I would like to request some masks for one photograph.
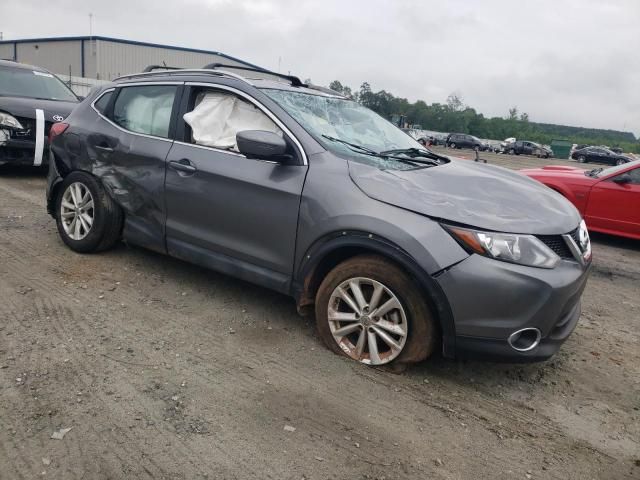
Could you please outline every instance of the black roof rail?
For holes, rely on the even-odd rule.
[[[175,67],[164,65],[148,65],[148,66],[144,68],[143,73],[146,73],[151,72],[155,70],[181,70],[184,68],[180,67]]]
[[[346,95],[343,94],[330,88],[316,85],[312,84],[308,84],[305,86],[309,89],[318,91],[335,96],[337,96],[347,98]]]
[[[264,73],[270,75],[290,81],[292,86],[297,87],[304,87],[306,86],[298,77],[289,75],[282,74],[265,69],[259,68],[249,67],[238,65],[233,65],[218,63],[211,63],[204,66],[203,69],[208,69],[215,70],[219,68],[236,69],[254,72]]]

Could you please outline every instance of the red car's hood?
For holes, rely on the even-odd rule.
[[[585,169],[580,168],[576,167],[555,165],[551,165],[540,168],[526,169],[520,170],[520,172],[529,175],[543,174],[544,175],[560,175],[577,176],[584,177]]]

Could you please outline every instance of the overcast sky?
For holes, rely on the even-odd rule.
[[[375,91],[382,89],[411,100],[424,99],[427,103],[443,102],[452,91],[462,95],[465,103],[488,116],[506,116],[509,107],[515,105],[536,121],[631,131],[640,136],[640,0],[353,0],[82,0],[23,0],[12,2],[0,0],[0,27],[5,39],[89,34],[89,12],[94,14],[94,34],[204,49],[217,50],[275,70],[281,57],[281,69],[326,86],[334,78],[356,89],[367,80]]]

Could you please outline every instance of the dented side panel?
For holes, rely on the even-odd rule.
[[[108,193],[125,212],[124,238],[136,244],[161,252],[166,252],[164,237],[165,208],[164,199],[165,160],[172,144],[171,140],[132,133],[122,130],[100,116],[88,104],[85,108],[77,110],[74,115],[74,121],[68,131],[53,143],[52,147],[58,170],[63,175],[68,171],[79,170],[91,173],[101,181]]]

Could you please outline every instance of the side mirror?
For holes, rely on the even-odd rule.
[[[236,141],[239,152],[250,158],[282,161],[287,149],[287,145],[284,139],[279,135],[273,132],[258,130],[247,130],[236,133]]]
[[[618,184],[624,184],[631,183],[632,181],[632,176],[627,173],[625,173],[621,175],[614,178],[613,181],[614,182]]]

